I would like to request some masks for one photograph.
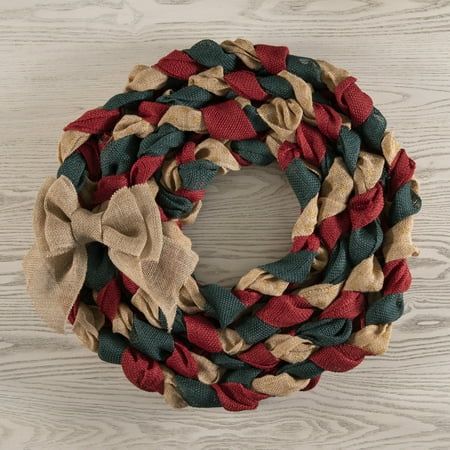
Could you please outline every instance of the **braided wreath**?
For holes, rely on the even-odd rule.
[[[62,333],[67,319],[82,342],[103,360],[121,365],[126,377],[142,390],[160,392],[171,406],[220,407],[234,411],[257,408],[259,400],[315,387],[323,371],[343,372],[355,368],[366,356],[384,353],[391,335],[391,324],[403,314],[403,294],[412,282],[406,259],[418,253],[411,240],[412,217],[421,208],[417,182],[412,178],[416,166],[386,127],[386,120],[348,72],[323,61],[291,55],[285,46],[255,45],[243,38],[218,44],[205,39],[187,50],[171,52],[153,66],[137,65],[131,72],[125,92],[112,97],[103,107],[90,110],[65,127],[59,146],[60,167],[56,178],[47,178],[38,195],[34,212],[35,243],[23,261],[28,288],[36,309],[49,326]],[[193,273],[199,259],[181,228],[197,219],[206,187],[218,173],[238,170],[250,164],[267,165],[275,160],[284,171],[300,205],[300,215],[293,228],[291,251],[280,260],[252,269],[241,278],[233,289],[197,282]]]

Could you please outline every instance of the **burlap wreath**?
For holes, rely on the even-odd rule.
[[[29,291],[39,315],[53,328],[62,332],[67,318],[81,341],[103,360],[121,365],[127,378],[142,390],[160,392],[171,406],[221,407],[235,411],[255,408],[260,400],[314,387],[323,371],[347,372],[368,356],[385,352],[391,333],[391,324],[403,313],[403,294],[412,282],[406,259],[418,253],[411,240],[412,217],[420,208],[417,183],[413,178],[415,165],[386,128],[385,119],[346,71],[323,61],[290,55],[286,46],[255,45],[244,39],[218,43],[202,40],[188,50],[171,52],[153,66],[137,65],[131,72],[125,92],[112,97],[103,107],[90,110],[65,128],[59,147],[60,168],[57,177],[46,180],[38,196],[34,213],[35,243],[23,262]],[[192,276],[198,259],[181,227],[194,221],[200,209],[205,190],[216,174],[237,170],[249,164],[267,165],[275,160],[284,171],[298,199],[301,213],[293,228],[291,250],[284,258],[251,270],[230,290],[215,284],[203,285]]]

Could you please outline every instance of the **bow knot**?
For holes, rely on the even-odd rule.
[[[94,213],[88,210],[81,208],[77,208],[71,216],[71,225],[73,237],[75,241],[81,244],[87,244],[94,241],[102,242],[102,223],[103,213],[101,212]]]

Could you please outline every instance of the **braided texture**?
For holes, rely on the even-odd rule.
[[[68,320],[81,341],[104,361],[121,365],[125,376],[140,389],[160,392],[171,406],[220,407],[233,411],[255,409],[261,399],[314,388],[324,371],[343,372],[356,367],[366,356],[384,353],[390,339],[392,323],[403,314],[403,295],[412,282],[406,259],[418,253],[411,240],[412,216],[419,211],[421,203],[414,175],[415,164],[386,127],[386,120],[348,72],[323,61],[291,55],[285,46],[254,45],[245,39],[219,43],[203,40],[187,50],[171,52],[153,66],[138,65],[131,71],[125,91],[109,99],[104,106],[88,111],[65,128],[59,146],[60,167],[56,178],[48,178],[39,192],[34,213],[35,243],[23,261],[28,288],[36,309],[49,326],[61,332]],[[248,271],[231,290],[195,280],[194,272],[198,258],[181,228],[197,219],[207,185],[217,176],[251,164],[266,166],[275,161],[286,175],[299,203],[299,216],[293,228],[291,251],[279,260]]]

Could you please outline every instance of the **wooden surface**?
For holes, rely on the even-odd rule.
[[[450,444],[450,204],[450,1],[296,0],[163,0],[159,1],[85,0],[16,0],[0,2],[0,145],[0,449],[229,449],[448,448]],[[349,374],[325,374],[316,390],[284,398],[265,400],[257,411],[233,414],[217,410],[170,410],[159,395],[140,392],[124,379],[120,367],[104,363],[79,345],[74,335],[59,336],[47,330],[34,314],[25,292],[20,260],[31,242],[31,213],[34,197],[44,176],[56,173],[56,144],[63,126],[91,107],[97,106],[122,89],[130,68],[136,63],[152,63],[174,48],[186,48],[204,36],[221,41],[241,36],[260,43],[287,44],[292,53],[330,60],[360,78],[360,86],[370,94],[409,153],[416,159],[424,207],[415,225],[414,237],[422,255],[411,262],[415,283],[406,297],[406,313],[396,325],[389,351],[379,358],[369,358]],[[299,208],[285,180],[274,166],[267,169],[249,169],[217,179],[209,189],[199,221],[187,230],[201,258],[198,273],[201,280],[232,285],[247,269],[283,255],[288,249],[290,232]]]

